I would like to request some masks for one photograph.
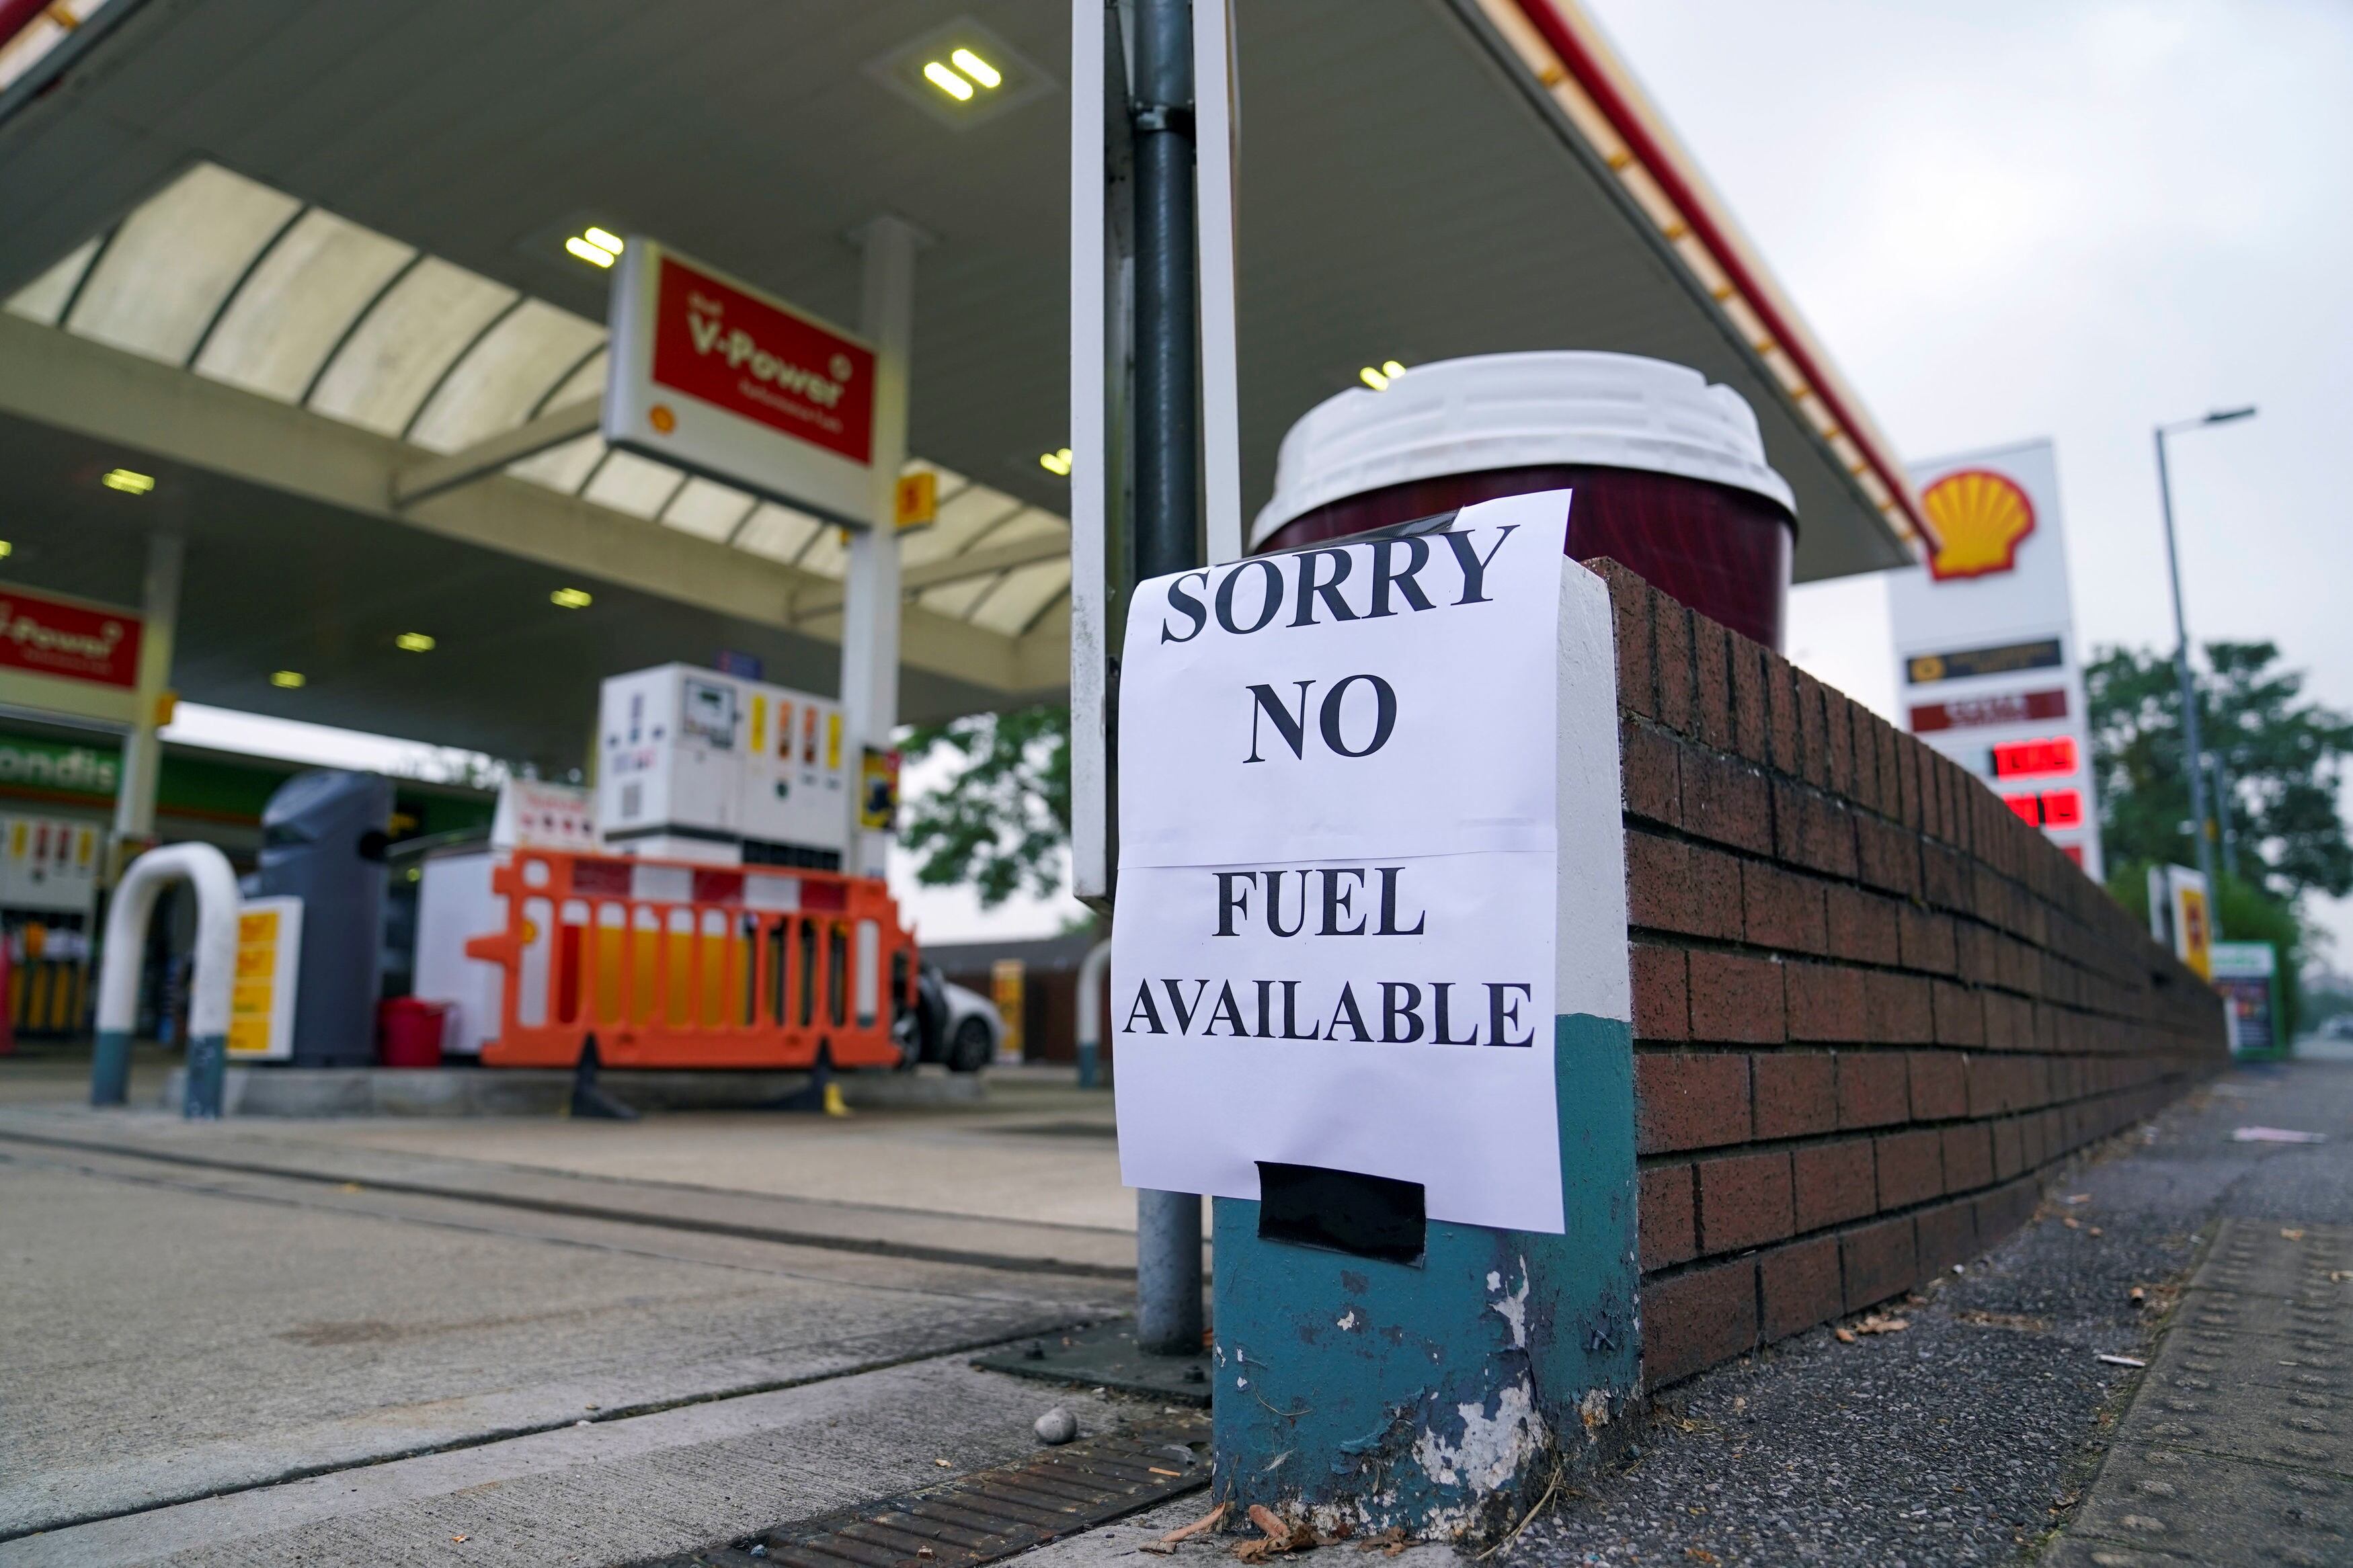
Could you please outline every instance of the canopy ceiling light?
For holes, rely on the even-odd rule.
[[[960,131],[994,120],[1052,89],[1055,81],[997,33],[966,16],[946,23],[869,62],[866,73],[935,120]]]

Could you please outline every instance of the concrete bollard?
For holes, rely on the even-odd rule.
[[[1092,1089],[1100,1085],[1103,991],[1109,966],[1112,945],[1107,939],[1095,944],[1082,959],[1077,977],[1077,1081],[1080,1088]]]
[[[1359,1257],[1261,1237],[1260,1203],[1215,1199],[1213,1419],[1221,1497],[1367,1534],[1399,1526],[1417,1539],[1483,1539],[1513,1526],[1535,1505],[1556,1471],[1595,1462],[1621,1442],[1640,1380],[1630,1026],[1614,1019],[1566,1016],[1556,1020],[1564,1198],[1568,1229],[1556,1236],[1429,1221],[1422,1258],[1410,1263]]]

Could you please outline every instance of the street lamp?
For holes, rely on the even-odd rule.
[[[2212,845],[2209,836],[2202,744],[2191,673],[2168,466],[2167,438],[2169,434],[2252,417],[2257,409],[2250,406],[2211,411],[2200,418],[2154,427],[2167,556],[2177,637],[2175,660],[2182,703],[2186,757],[2200,871],[2209,886],[2209,926],[2214,937],[2221,935],[2216,913],[2220,891],[2215,876]]]

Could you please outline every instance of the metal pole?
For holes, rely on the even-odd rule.
[[[1137,0],[1134,101],[1131,109],[1135,140],[1136,327],[1135,574],[1141,580],[1198,566],[1198,369],[1191,6],[1188,0]]]
[[[1135,481],[1134,572],[1138,580],[1186,570],[1200,564],[1192,28],[1190,0],[1136,0],[1135,100],[1130,108],[1134,137],[1135,265]],[[1138,1190],[1138,1346],[1150,1352],[1198,1354],[1202,1344],[1201,1200],[1198,1194]]]
[[[2239,875],[2235,829],[2232,808],[2232,790],[2231,776],[2223,758],[2218,751],[2210,760],[2214,772],[2212,784],[2221,845],[2221,863],[2224,874],[2235,879]]]
[[[2177,634],[2175,661],[2181,700],[2186,756],[2183,763],[2188,776],[2196,842],[2198,867],[2209,889],[2209,914],[2211,921],[2216,886],[2213,847],[2210,837],[2199,713],[2190,665],[2170,490],[2165,426],[2158,426],[2155,431],[2162,512],[2173,613]],[[2212,936],[2221,936],[2219,922],[2211,922]]]

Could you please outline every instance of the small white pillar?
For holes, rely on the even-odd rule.
[[[845,596],[840,691],[852,748],[849,760],[854,770],[863,745],[888,749],[897,720],[902,587],[900,546],[896,526],[896,486],[908,455],[909,373],[913,318],[914,257],[926,239],[923,231],[900,217],[884,214],[863,226],[853,235],[865,252],[860,329],[877,351],[871,447],[872,489],[869,529],[850,535]],[[844,869],[859,875],[883,876],[891,835],[858,826],[858,790],[852,787],[849,843]]]
[[[136,678],[136,714],[122,751],[114,821],[117,872],[136,848],[153,843],[160,765],[157,712],[170,688],[177,612],[181,590],[185,546],[180,534],[159,531],[149,534],[142,595],[140,657]]]

